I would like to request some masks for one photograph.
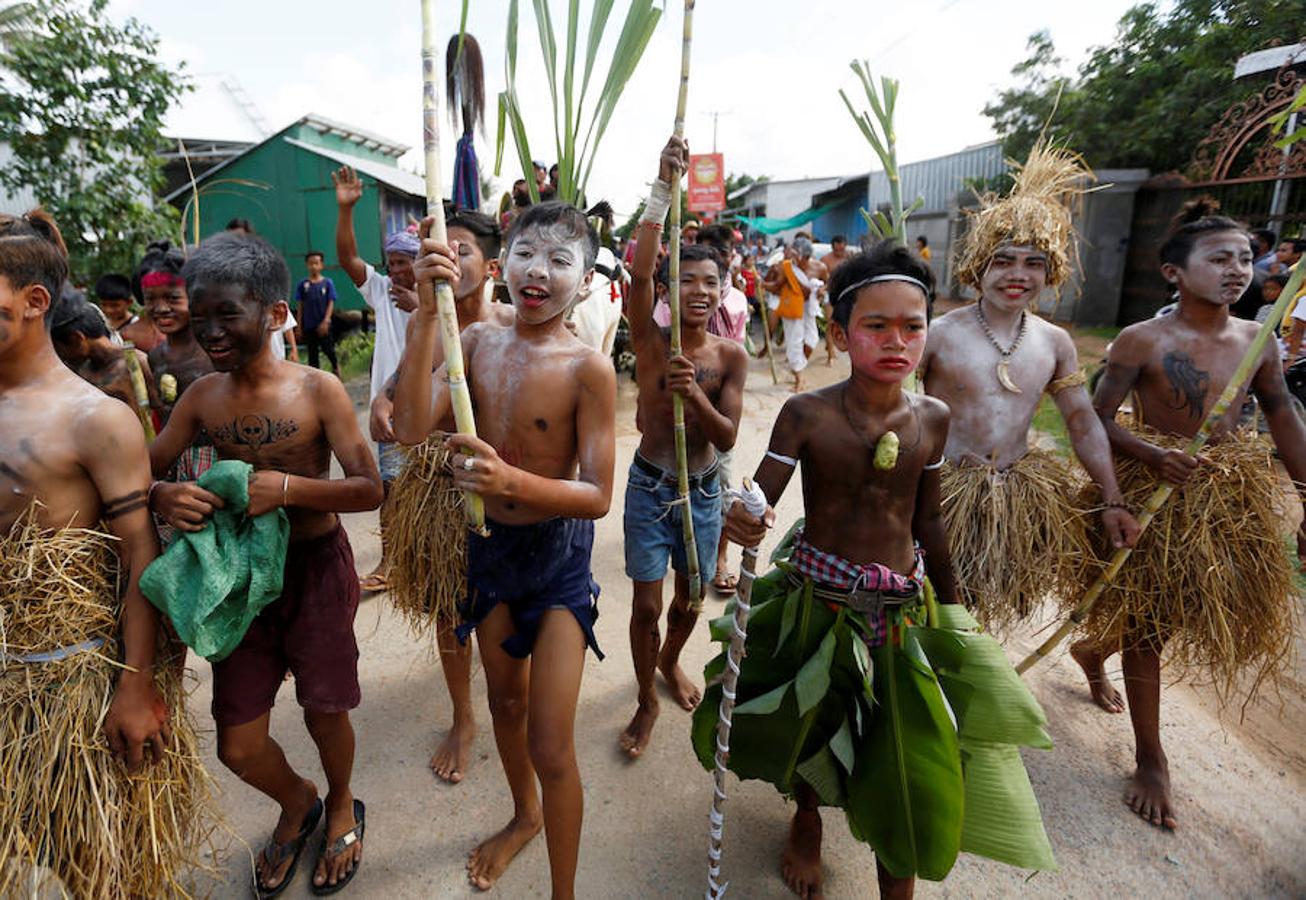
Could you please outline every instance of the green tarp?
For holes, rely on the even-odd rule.
[[[753,217],[742,215],[734,216],[737,220],[746,224],[749,228],[767,234],[773,234],[800,227],[815,220],[830,211],[841,205],[845,201],[840,201],[810,209],[786,219],[779,219],[768,217]]]
[[[281,594],[290,523],[283,508],[251,519],[245,512],[249,502],[248,483],[253,467],[241,461],[221,460],[199,478],[197,485],[223,498],[226,507],[216,510],[208,523],[199,532],[179,532],[176,541],[142,573],[140,584],[143,595],[171,620],[182,642],[210,661],[220,661],[238,646],[256,615]]]

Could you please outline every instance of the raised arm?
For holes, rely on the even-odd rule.
[[[1125,507],[1115,474],[1110,442],[1102,421],[1095,412],[1089,395],[1083,384],[1072,384],[1055,391],[1053,399],[1065,423],[1074,452],[1090,477],[1100,490],[1103,507],[1101,518],[1114,547],[1134,546],[1139,532],[1137,522]],[[1056,340],[1057,357],[1054,380],[1072,379],[1080,372],[1076,349],[1069,335],[1058,328]]]
[[[615,455],[615,372],[607,358],[592,352],[579,365],[576,428],[578,439],[578,476],[575,480],[545,477],[512,466],[501,459],[490,444],[472,435],[455,434],[449,438],[448,446],[458,454],[453,459],[454,482],[457,487],[486,497],[498,497],[533,511],[557,516],[590,519],[602,518],[610,509]],[[473,451],[473,469],[463,468],[467,449]]]
[[[363,184],[351,167],[343,166],[331,174],[335,188],[338,210],[336,233],[336,247],[338,263],[350,277],[356,287],[361,287],[366,279],[366,263],[358,254],[352,216],[354,206],[363,195]]]
[[[637,350],[655,340],[661,349],[660,330],[653,318],[655,290],[654,282],[664,220],[670,199],[670,185],[679,178],[687,166],[688,147],[683,139],[672,136],[660,155],[658,179],[654,185],[639,224],[635,254],[631,266],[631,282],[627,305],[627,315],[631,339]]]
[[[957,598],[949,545],[941,510],[941,468],[924,468],[918,485],[912,523],[913,536],[924,552],[927,574],[940,602],[945,603],[957,603]],[[931,402],[927,420],[933,437],[933,445],[926,457],[926,466],[942,460],[951,416],[942,402]]]
[[[119,675],[114,695],[103,725],[110,749],[124,758],[131,772],[141,768],[147,743],[153,762],[161,761],[168,746],[167,710],[154,685],[155,656],[158,637],[158,613],[140,592],[139,581],[142,570],[158,556],[158,545],[148,508],[150,468],[141,427],[135,417],[117,401],[101,405],[95,414],[78,422],[76,438],[80,460],[103,500],[102,517],[109,531],[117,540],[123,584],[121,634],[124,669]]]

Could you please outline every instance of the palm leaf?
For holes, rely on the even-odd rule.
[[[578,0],[570,0],[568,10],[566,57],[564,67],[564,79],[563,148],[559,155],[559,192],[565,196],[571,196],[575,178],[572,168],[575,152],[575,131],[572,127],[577,36],[578,28],[579,4]]]
[[[878,703],[862,741],[848,786],[845,810],[853,836],[876,847],[877,860],[895,877],[919,876],[938,881],[948,874],[960,849],[964,792],[956,733],[934,675],[903,647],[890,644],[874,649],[875,687]],[[903,641],[914,641],[909,633]]]
[[[560,170],[562,161],[562,143],[559,136],[558,125],[559,104],[556,65],[557,61],[557,47],[548,0],[533,0],[540,43],[544,61],[547,82],[551,96],[555,138],[555,148]]]
[[[1040,810],[1017,747],[1011,744],[965,741],[962,745],[962,758],[965,777],[964,815],[960,849],[1022,868],[1049,871],[1058,868],[1043,826]]]

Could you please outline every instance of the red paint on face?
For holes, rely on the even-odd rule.
[[[860,289],[843,339],[854,370],[872,380],[889,383],[903,382],[918,366],[925,350],[927,329],[926,324],[926,299],[918,288],[902,282],[882,282]]]

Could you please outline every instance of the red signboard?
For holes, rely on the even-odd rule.
[[[723,155],[719,153],[693,155],[689,156],[689,171],[687,205],[688,210],[695,212],[718,212],[726,209],[725,179]]]

